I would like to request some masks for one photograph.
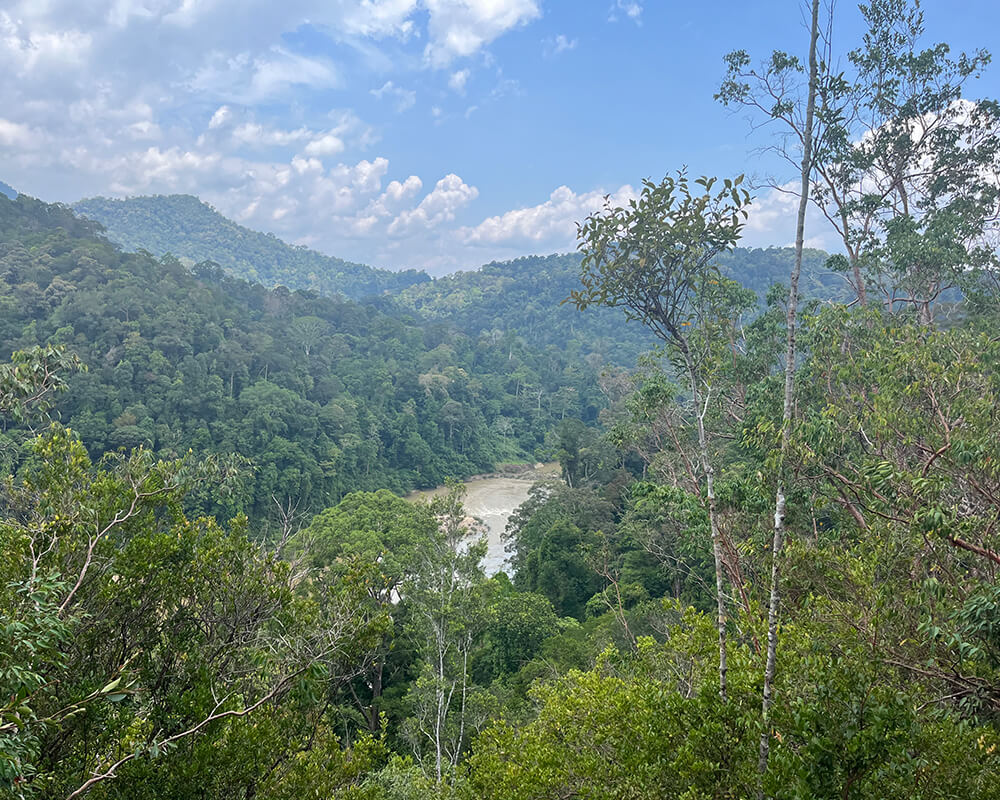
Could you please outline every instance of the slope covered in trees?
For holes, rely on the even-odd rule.
[[[817,141],[848,142],[861,108],[881,116],[850,172],[859,193],[884,180],[885,194],[842,206],[845,231],[862,224],[848,302],[796,306],[793,289],[758,309],[759,295],[729,279],[712,256],[732,247],[744,226],[741,180],[689,180],[683,172],[644,183],[636,203],[596,213],[581,223],[582,260],[571,305],[633,314],[663,345],[663,356],[602,373],[601,430],[565,414],[549,385],[562,353],[522,354],[515,336],[471,339],[443,325],[423,327],[367,306],[254,287],[202,268],[117,251],[61,206],[0,200],[0,336],[17,351],[0,364],[0,418],[7,469],[0,496],[0,793],[15,798],[184,799],[511,800],[709,800],[995,800],[1000,794],[1000,259],[996,254],[1000,105],[983,100],[973,113],[949,114],[964,82],[988,63],[986,53],[953,57],[944,45],[921,51],[919,8],[891,0],[861,7],[870,35],[844,59],[816,60],[820,2],[813,0],[809,78],[796,59],[777,52],[751,73],[745,52],[729,56],[734,81],[773,79],[782,103],[765,90],[762,113],[809,119],[819,86],[844,104],[815,117]],[[383,446],[418,437],[448,458],[472,458],[485,441],[457,413],[468,397],[487,419],[500,395],[485,391],[500,374],[520,413],[493,431],[524,444],[549,425],[565,481],[537,484],[507,528],[513,575],[484,577],[477,523],[465,515],[459,486],[429,504],[408,502],[389,491],[351,491],[300,527],[288,514],[274,539],[259,538],[261,503],[225,522],[193,510],[227,511],[248,465],[233,464],[212,437],[248,422],[251,436],[226,439],[259,454],[309,423],[342,450],[341,422],[372,407],[394,426]],[[93,418],[108,412],[124,447],[95,460],[87,448]],[[356,487],[394,474],[378,450],[346,477]],[[830,166],[803,136],[802,183]],[[167,430],[151,427],[163,459],[143,445],[144,419],[163,413]],[[964,293],[945,319],[936,302],[949,285]],[[588,420],[597,409],[569,392],[570,410]],[[122,408],[116,385],[148,406]],[[428,410],[446,425],[431,443]],[[752,88],[737,81],[730,96],[747,102]],[[593,390],[594,374],[581,374],[578,392]],[[46,419],[76,414],[73,429]],[[796,242],[804,242],[805,191]],[[401,362],[429,358],[426,373]]]
[[[385,487],[400,491],[490,469],[497,460],[533,455],[548,429],[568,414],[593,419],[602,403],[593,373],[573,354],[560,349],[530,350],[510,336],[472,338],[442,326],[384,314],[378,307],[281,288],[271,290],[226,276],[217,266],[205,265],[189,270],[174,258],[124,253],[95,233],[95,224],[75,217],[69,209],[21,197],[15,202],[0,197],[0,348],[4,353],[46,343],[62,343],[80,356],[89,370],[72,376],[60,409],[62,421],[80,434],[92,455],[143,445],[165,454],[239,453],[252,461],[227,509],[253,509],[259,516],[276,503],[294,503],[302,511],[321,508],[352,489]]]
[[[147,250],[158,256],[169,254],[196,262],[214,261],[232,275],[246,280],[357,298],[388,292],[405,308],[450,325],[471,336],[514,334],[545,346],[578,345],[584,353],[594,353],[601,363],[631,364],[655,343],[641,325],[624,321],[606,309],[590,309],[582,315],[563,303],[578,283],[580,254],[529,256],[431,280],[422,272],[395,273],[350,263],[303,248],[290,246],[273,236],[245,229],[189,195],[133,197],[122,201],[96,197],[74,203],[74,210],[104,225],[108,236],[127,250]],[[789,248],[739,249],[718,256],[724,274],[756,292],[762,304],[772,286],[786,282],[793,250]],[[848,287],[843,277],[825,268],[828,254],[809,249],[803,266],[804,297],[825,300],[844,299]]]
[[[312,289],[328,295],[341,295],[354,299],[398,291],[409,285],[428,280],[426,273],[410,270],[399,272],[376,269],[322,254],[308,248],[289,245],[274,236],[251,230],[239,225],[191,195],[155,195],[118,200],[100,197],[85,199],[72,205],[75,211],[102,224],[109,238],[128,251],[144,249],[159,257],[167,254],[196,263],[212,260],[234,276],[270,287],[284,285],[291,289]]]
[[[586,352],[595,353],[602,362],[634,366],[637,356],[653,347],[656,341],[640,323],[623,320],[621,315],[607,309],[589,308],[583,314],[564,302],[579,285],[580,254],[529,256],[506,262],[488,264],[477,270],[457,273],[405,288],[399,296],[399,303],[426,316],[448,322],[471,335],[513,332],[533,342],[560,346],[576,342]],[[772,286],[786,282],[793,251],[789,248],[741,249],[718,255],[722,273],[757,293],[762,307]],[[835,300],[845,297],[846,284],[841,276],[825,268],[827,253],[811,249],[806,256],[803,281],[806,297],[823,300]]]

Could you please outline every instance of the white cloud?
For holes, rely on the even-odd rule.
[[[416,102],[416,92],[412,90],[407,90],[395,85],[392,81],[387,81],[378,89],[374,89],[369,92],[380,100],[384,99],[393,101],[395,109],[399,114],[413,107]]]
[[[423,184],[420,178],[414,175],[410,175],[402,182],[394,180],[387,187],[383,198],[395,202],[399,202],[414,196],[422,189]]]
[[[611,8],[609,12],[609,21],[614,22],[618,21],[621,15],[641,25],[641,17],[643,10],[643,3],[639,0],[617,0]]]
[[[258,56],[245,52],[228,55],[218,51],[211,53],[202,65],[187,82],[187,87],[196,94],[237,102],[244,105],[253,105],[280,98],[292,89],[318,90],[336,88],[342,83],[337,67],[328,59],[297,54],[276,45]]]
[[[13,15],[6,11],[0,11],[0,50],[11,56],[9,62],[14,69],[11,73],[22,77],[39,72],[54,73],[64,69],[79,68],[90,57],[93,43],[92,35],[76,28],[56,29],[38,28],[32,25],[32,17],[18,13],[19,9],[15,6]]]
[[[448,83],[449,87],[454,91],[460,94],[465,94],[466,85],[471,74],[469,69],[462,69],[451,74]]]
[[[286,147],[311,138],[315,135],[307,128],[300,128],[296,130],[284,130],[267,126],[252,122],[247,122],[236,127],[231,134],[233,141],[239,144],[255,146],[278,147]]]
[[[579,43],[577,39],[572,39],[563,34],[558,34],[554,37],[549,37],[543,41],[545,55],[551,57],[575,49]]]
[[[559,250],[575,249],[576,224],[602,207],[606,193],[602,191],[594,191],[578,194],[566,186],[561,186],[552,192],[548,200],[538,205],[512,210],[500,215],[490,217],[474,227],[466,227],[459,231],[459,236],[465,243],[473,245],[499,245],[512,248]],[[611,203],[622,206],[637,195],[630,185],[624,185],[611,195]]]
[[[306,155],[323,157],[342,154],[349,146],[364,147],[372,142],[372,130],[350,111],[331,112],[328,116],[334,124],[323,131],[303,126],[291,130],[258,121],[252,114],[245,112],[238,113],[228,106],[221,106],[213,115],[208,123],[207,130],[198,140],[200,147],[210,143],[218,147],[230,145],[241,151],[264,148],[291,148],[299,150]]]
[[[380,86],[371,93],[401,112],[417,104],[415,71],[433,69],[457,91],[467,90],[472,81],[469,57],[489,58],[486,49],[501,36],[541,16],[541,0],[4,0],[0,0],[0,75],[0,147],[4,159],[2,179],[49,200],[68,201],[91,195],[184,192],[198,195],[242,223],[349,258],[390,266],[469,266],[472,250],[454,235],[458,225],[469,222],[479,190],[454,174],[414,175],[403,164],[394,172],[376,148],[376,130],[342,107],[352,85]],[[516,83],[501,83],[498,92],[516,91]],[[436,120],[446,112],[426,109]]]
[[[747,247],[794,246],[798,206],[798,181],[792,181],[778,187],[768,189],[754,198],[749,208],[749,213],[740,244]],[[813,233],[805,246],[839,252],[842,245],[832,227],[811,204],[807,211],[806,229]]]
[[[439,180],[433,190],[427,194],[416,208],[401,213],[389,226],[387,231],[390,235],[399,236],[416,227],[433,228],[445,222],[454,220],[457,212],[477,197],[479,193],[476,187],[467,185],[460,177],[452,173]]]
[[[326,133],[310,141],[306,146],[304,151],[307,155],[316,156],[327,156],[339,154],[345,150],[345,144],[341,138],[331,133]]]
[[[224,126],[229,122],[230,122],[233,116],[232,110],[226,105],[221,105],[214,113],[209,122],[208,128],[213,130]]]
[[[292,86],[307,86],[313,88],[333,88],[339,86],[341,82],[336,68],[330,61],[320,58],[311,58],[289,52],[279,47],[275,47],[268,56],[255,61],[251,89],[257,97],[266,98],[273,97]]]
[[[156,140],[161,138],[162,132],[159,125],[149,120],[142,120],[129,124],[125,129],[126,134],[133,140]]]
[[[33,131],[26,125],[2,118],[0,118],[0,146],[12,148],[31,148],[36,137]]]
[[[431,40],[425,49],[425,59],[433,67],[445,67],[457,57],[466,57],[472,55],[507,31],[538,18],[541,13],[538,0],[423,0],[430,15],[428,26]]]

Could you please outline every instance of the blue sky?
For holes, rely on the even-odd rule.
[[[0,179],[43,199],[69,202],[84,196],[184,192],[196,194],[245,225],[346,258],[394,268],[416,266],[438,274],[500,258],[573,249],[575,222],[594,209],[606,192],[624,201],[642,180],[687,165],[692,173],[791,178],[786,167],[758,151],[770,138],[711,99],[723,73],[722,54],[739,47],[763,58],[774,47],[802,53],[807,40],[799,0],[687,2],[636,0],[143,0],[0,0],[0,137]],[[946,41],[956,50],[990,46],[1000,23],[1000,5],[993,0],[926,0],[927,42]],[[744,241],[751,246],[784,245],[792,239],[792,203],[763,189]],[[860,16],[854,4],[837,5],[836,49],[844,53],[860,39]],[[1000,64],[971,87],[970,96],[1000,96]],[[833,238],[814,224],[810,242],[831,247]]]

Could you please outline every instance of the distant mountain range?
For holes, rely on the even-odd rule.
[[[105,228],[108,238],[127,251],[146,250],[157,256],[171,254],[188,263],[215,262],[230,274],[271,287],[282,284],[292,289],[311,289],[327,295],[341,295],[354,299],[397,292],[410,285],[431,280],[426,273],[414,270],[399,272],[377,269],[325,255],[304,247],[290,245],[272,235],[250,230],[223,216],[209,205],[190,195],[154,195],[119,200],[100,197],[84,199],[72,205],[74,211],[98,222]]]
[[[16,199],[19,192],[8,184],[0,180],[0,194],[4,195],[11,199]]]
[[[224,217],[208,205],[189,195],[156,195],[119,200],[93,198],[74,203],[73,210],[105,226],[109,238],[127,250],[146,250],[158,256],[170,253],[192,264],[212,260],[232,275],[270,287],[279,285],[356,299],[389,295],[382,302],[383,309],[414,313],[475,338],[516,333],[534,346],[578,349],[582,355],[595,354],[605,363],[634,364],[638,356],[652,348],[657,342],[641,324],[626,322],[620,309],[592,308],[582,314],[563,302],[579,284],[579,253],[525,257],[435,279],[415,270],[398,273],[346,261],[286,243],[272,235],[249,230]],[[758,293],[762,304],[771,286],[787,281],[794,253],[791,248],[738,249],[719,258],[723,273]],[[846,285],[841,276],[825,268],[826,252],[806,249],[800,288],[803,298],[844,300]]]
[[[621,309],[592,307],[581,313],[564,300],[580,286],[580,253],[544,256],[528,256],[511,261],[488,264],[475,271],[457,273],[403,289],[397,302],[425,316],[447,322],[473,336],[514,330],[532,343],[562,348],[577,346],[585,353],[598,353],[604,362],[629,365],[658,342],[640,322],[627,322]],[[763,308],[770,287],[787,282],[794,256],[793,248],[739,249],[719,257],[722,273],[756,292]],[[829,254],[819,250],[805,250],[800,290],[804,299],[845,300],[846,285],[842,277],[824,267]]]

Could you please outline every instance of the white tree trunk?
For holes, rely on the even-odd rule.
[[[761,776],[759,797],[764,798],[764,780],[768,767],[771,732],[771,717],[773,701],[773,686],[776,669],[780,604],[780,574],[784,534],[784,520],[786,505],[784,469],[789,443],[793,409],[793,397],[796,349],[796,333],[798,290],[804,243],[804,228],[812,168],[812,144],[817,78],[817,50],[819,11],[819,0],[812,0],[809,59],[809,80],[801,168],[801,185],[796,229],[795,258],[790,280],[786,324],[787,330],[782,435],[775,504],[770,597],[768,616],[767,653],[764,675],[762,707],[762,728],[759,749],[759,769]]]

